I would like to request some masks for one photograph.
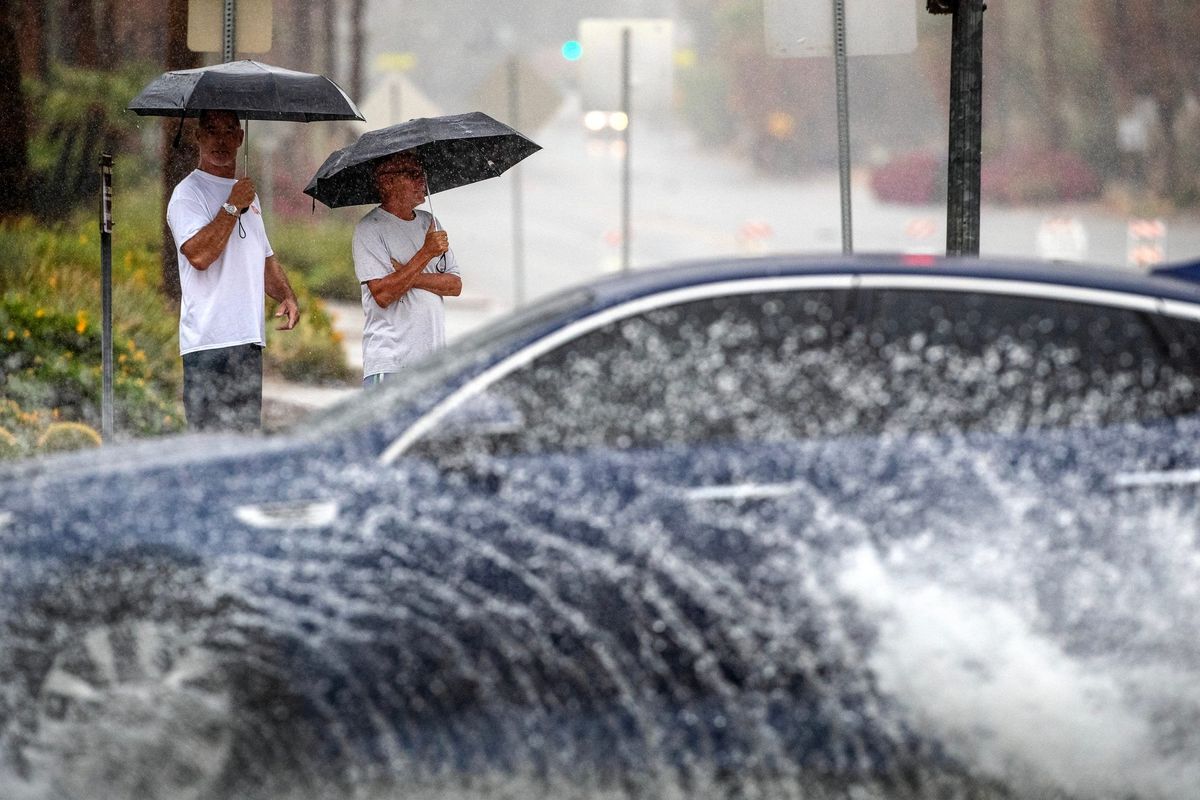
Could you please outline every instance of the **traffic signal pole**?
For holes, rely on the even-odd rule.
[[[947,256],[978,256],[980,247],[980,229],[983,25],[983,14],[986,6],[983,0],[927,0],[927,10],[933,14],[953,14],[950,92],[947,227]]]

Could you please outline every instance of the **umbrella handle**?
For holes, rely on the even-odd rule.
[[[434,269],[440,273],[445,273],[447,269],[446,262],[446,254],[442,252]],[[426,199],[429,206],[430,213],[435,226],[435,230],[444,230],[437,219],[433,212],[431,195],[427,194]],[[428,193],[428,184],[426,188]]]

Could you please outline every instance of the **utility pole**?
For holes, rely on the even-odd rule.
[[[953,14],[950,91],[947,226],[947,256],[978,256],[980,247],[980,192],[982,105],[983,14],[986,7],[984,0],[927,0],[927,10],[932,14]]]

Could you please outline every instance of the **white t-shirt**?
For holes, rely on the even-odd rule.
[[[176,245],[182,296],[179,331],[180,353],[253,343],[265,345],[265,260],[273,251],[265,232],[258,195],[240,219],[247,237],[241,238],[236,224],[221,255],[205,270],[195,269],[179,249],[219,214],[236,180],[216,176],[197,169],[184,178],[175,188],[168,204],[167,217]]]
[[[423,244],[432,216],[428,211],[416,210],[415,219],[407,222],[377,206],[365,215],[355,227],[352,249],[356,275],[359,281],[365,318],[363,341],[364,375],[401,371],[403,367],[435,351],[445,344],[444,302],[442,297],[429,291],[413,289],[384,309],[373,298],[365,282],[387,276],[395,271],[390,259],[406,264]],[[451,249],[443,262],[434,257],[424,268],[425,273],[442,272],[459,275],[459,266]]]

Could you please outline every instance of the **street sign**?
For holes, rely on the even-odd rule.
[[[257,54],[269,52],[272,45],[272,0],[237,0],[235,29],[236,35],[236,51]],[[187,46],[192,52],[223,52],[224,0],[188,0],[188,23]]]
[[[833,56],[833,3],[829,0],[764,0],[764,23],[768,53],[780,57],[829,57]],[[914,52],[916,45],[916,0],[844,0],[846,19],[846,49],[849,56],[901,54]]]
[[[563,97],[560,91],[540,74],[521,59],[516,59],[516,81],[517,119],[512,119],[512,87],[513,77],[510,73],[512,67],[508,61],[502,61],[484,80],[473,95],[473,106],[506,124],[527,132],[535,132],[548,122],[562,105]]]
[[[635,113],[649,115],[670,110],[672,100],[673,60],[673,22],[668,19],[644,18],[592,18],[581,20],[579,28],[581,50],[580,63],[580,86],[584,111],[594,110],[615,111],[621,109],[622,31],[630,30],[631,54],[631,83]]]

